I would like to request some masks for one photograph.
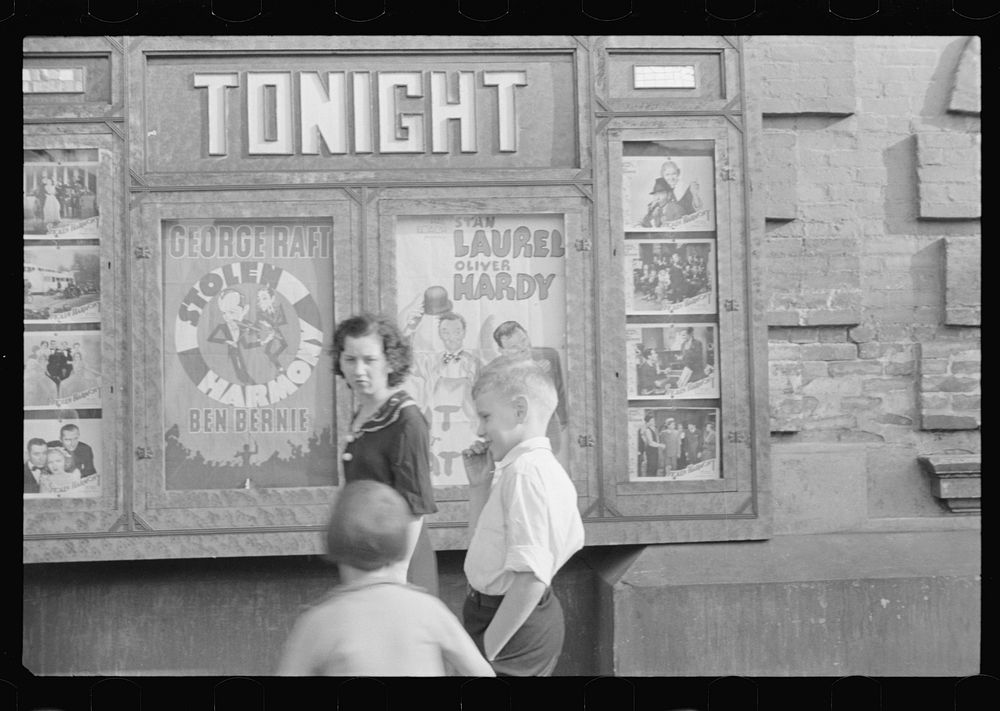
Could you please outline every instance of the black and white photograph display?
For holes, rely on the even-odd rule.
[[[719,411],[714,408],[686,408],[657,407],[653,408],[629,408],[628,419],[629,461],[629,480],[699,480],[720,478],[718,429]]]
[[[656,231],[681,232],[714,231],[716,227],[714,202],[715,188],[714,162],[710,144],[704,146],[697,142],[669,141],[636,141],[623,143],[622,174],[622,207],[625,231]]]
[[[99,408],[101,404],[101,368],[100,335],[99,331],[40,331],[24,332],[24,410],[56,409],[68,407],[77,408]]]
[[[23,173],[24,233],[25,238],[42,237],[58,239],[99,238],[98,191],[98,151],[94,149],[50,149],[46,150],[25,150]]]
[[[630,315],[659,315],[711,314],[716,312],[716,274],[714,241],[705,239],[693,240],[641,240],[626,240],[624,247],[624,279],[626,302],[626,313]]]
[[[26,413],[23,426],[24,498],[93,498],[101,495],[101,475],[103,448],[100,419],[89,417],[94,411],[63,410],[50,417],[44,413]]]
[[[630,362],[628,369],[628,398],[682,399],[719,398],[716,328],[714,324],[683,324],[664,325],[631,325],[626,328],[626,348]]]
[[[77,242],[61,243],[57,246],[42,246],[26,241],[23,252],[24,264],[24,324],[76,323],[97,322],[100,318],[100,261],[98,245]]]

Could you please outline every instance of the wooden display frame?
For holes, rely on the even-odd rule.
[[[125,482],[119,466],[125,450],[124,426],[120,404],[129,383],[117,377],[125,357],[121,344],[121,328],[125,318],[125,308],[119,296],[121,285],[121,250],[116,238],[121,229],[121,156],[116,138],[104,128],[103,132],[75,132],[32,126],[25,129],[23,141],[25,150],[60,149],[96,149],[99,159],[97,204],[100,215],[98,245],[101,274],[100,297],[101,378],[102,398],[101,405],[102,461],[96,462],[101,479],[101,495],[93,498],[25,498],[23,524],[26,559],[43,542],[53,541],[57,547],[72,548],[72,544],[59,539],[92,536],[119,529],[123,524],[123,501]],[[58,239],[47,239],[43,236],[31,236],[31,245],[58,245]]]

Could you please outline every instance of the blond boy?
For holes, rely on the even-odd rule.
[[[469,481],[471,539],[464,566],[470,589],[463,607],[463,624],[499,676],[551,676],[561,652],[565,630],[562,607],[550,588],[554,574],[584,544],[584,534],[574,485],[555,457],[545,431],[558,402],[553,381],[539,365],[531,360],[500,357],[484,368],[472,390],[480,422],[477,442],[463,453]]]

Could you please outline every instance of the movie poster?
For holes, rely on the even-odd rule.
[[[681,399],[710,399],[719,397],[719,381],[716,357],[718,350],[715,325],[700,323],[677,323],[666,325],[627,325],[626,330],[626,349],[629,365],[627,370],[628,398]]]
[[[87,409],[101,408],[101,360],[99,331],[33,330],[24,332],[24,377],[23,404],[25,410],[62,409],[66,408]]]
[[[716,274],[715,241],[706,239],[674,240],[627,240],[624,244],[624,275],[626,315],[667,315],[716,314]]]
[[[73,240],[53,246],[48,246],[26,241],[23,251],[24,302],[23,317],[25,324],[80,323],[100,322],[100,258],[98,245],[84,243],[80,240]]]
[[[721,477],[720,455],[718,436],[718,408],[693,408],[652,407],[648,408],[628,408],[629,480],[634,481],[661,480],[667,481],[715,479]]]
[[[333,427],[333,373],[328,348],[333,326],[333,222],[308,219],[274,220],[183,220],[163,222],[164,362],[165,488],[173,490],[332,486],[339,482]]]
[[[710,144],[704,148],[691,148],[683,142],[649,141],[645,142],[624,142],[623,147],[622,170],[622,205],[624,228],[625,232],[640,231],[689,232],[707,231],[712,233],[716,229],[714,163]]]
[[[99,158],[97,149],[49,149],[45,150],[24,150],[23,177],[22,181],[24,210],[24,238],[68,239],[100,237],[98,206],[98,178]]]
[[[103,451],[99,413],[69,410],[56,413],[26,413],[23,425],[23,490],[25,499],[46,498],[93,498],[101,496],[101,477],[103,465]]]
[[[415,398],[430,423],[433,484],[439,486],[468,484],[460,453],[477,438],[478,420],[470,391],[482,367],[500,355],[536,360],[552,377],[559,400],[547,432],[557,457],[566,467],[568,458],[565,430],[567,425],[566,380],[566,294],[565,251],[570,238],[565,233],[563,215],[542,214],[538,215],[459,215],[397,217],[395,232],[399,325],[414,347],[414,370],[404,387]]]

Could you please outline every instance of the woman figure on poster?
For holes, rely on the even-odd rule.
[[[276,369],[276,374],[285,371],[278,356],[288,348],[287,340],[280,327],[288,325],[287,318],[283,309],[276,297],[276,290],[267,284],[259,288],[256,295],[256,325],[257,333],[265,355]]]
[[[61,220],[61,210],[62,208],[57,196],[57,188],[53,180],[47,177],[43,179],[43,188],[45,196],[43,206],[43,218],[47,227],[57,225]]]
[[[678,461],[681,450],[682,433],[676,420],[672,418],[668,418],[665,424],[666,432],[662,439],[664,446],[664,452],[665,466],[667,474],[675,472],[678,468]]]
[[[335,373],[343,378],[354,394],[357,408],[352,419],[346,447],[342,456],[345,483],[362,479],[372,479],[389,485],[402,495],[409,506],[412,518],[408,528],[407,555],[398,565],[408,581],[436,595],[438,590],[437,563],[423,519],[427,515],[437,511],[430,478],[430,457],[428,424],[414,399],[401,387],[413,365],[411,348],[396,326],[389,319],[369,314],[359,314],[342,321],[335,329],[332,348]]]
[[[26,359],[24,374],[23,392],[25,405],[37,406],[54,404],[56,397],[56,386],[47,376],[36,352],[32,352]]]
[[[46,459],[46,471],[42,473],[39,482],[39,490],[41,494],[52,493],[61,493],[78,485],[81,481],[81,475],[80,470],[72,466],[72,460],[59,441],[48,442],[48,447]]]

